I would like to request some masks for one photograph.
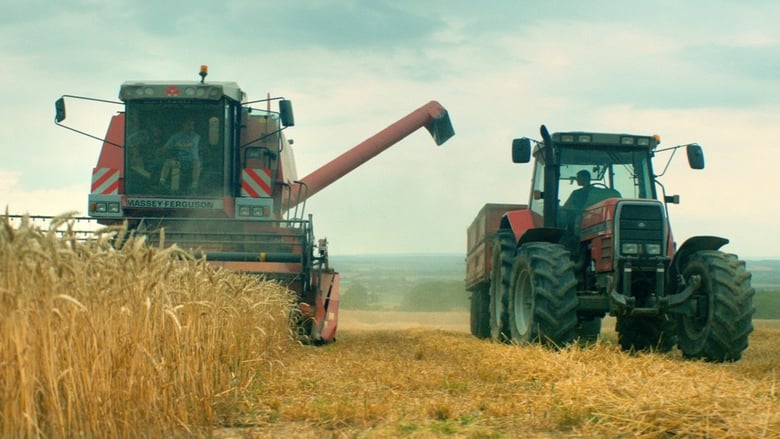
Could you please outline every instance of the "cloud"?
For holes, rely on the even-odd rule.
[[[698,45],[684,47],[679,53],[680,57],[691,63],[699,65],[702,69],[714,72],[725,72],[731,75],[736,79],[743,78],[743,82],[750,80],[760,80],[755,84],[756,88],[762,88],[767,91],[766,87],[774,86],[777,90],[780,80],[777,74],[780,69],[780,43],[759,43]],[[770,92],[769,96],[777,98],[776,94]]]
[[[752,254],[765,253],[773,219],[780,213],[757,194],[756,188],[768,187],[778,163],[770,142],[780,135],[776,123],[780,110],[777,84],[780,5],[770,1],[615,2],[610,0],[541,2],[498,0],[489,4],[457,0],[396,3],[383,0],[259,2],[236,0],[224,4],[199,0],[182,5],[148,0],[84,1],[63,5],[37,1],[9,4],[0,20],[0,81],[3,158],[0,162],[0,191],[16,207],[54,214],[74,206],[83,212],[91,173],[101,143],[54,126],[52,102],[64,93],[114,100],[121,83],[133,79],[196,79],[199,65],[210,65],[209,81],[237,81],[252,99],[280,94],[294,101],[297,125],[287,132],[294,140],[301,177],[428,101],[438,99],[450,112],[457,135],[438,149],[424,131],[417,132],[312,198],[306,208],[315,215],[315,232],[329,237],[334,252],[465,251],[465,229],[484,202],[527,202],[531,167],[511,163],[508,150],[513,137],[537,137],[542,122],[555,131],[581,130],[663,135],[664,147],[697,140],[704,146],[709,168],[693,174],[677,156],[663,182],[671,192],[682,194],[683,204],[672,207],[680,238],[705,231],[736,237],[733,245]],[[101,137],[115,108],[83,105],[69,102],[68,124]],[[739,226],[741,212],[751,212],[751,231]]]
[[[397,48],[425,44],[444,23],[434,17],[427,17],[409,13],[392,2],[377,2],[341,1],[332,0],[305,4],[309,6],[298,9],[285,8],[279,18],[290,24],[288,29],[296,31],[286,33],[285,42],[290,43],[298,43],[307,46],[323,47],[337,51],[346,50],[382,50],[392,52]]]
[[[12,214],[57,215],[75,211],[84,216],[86,211],[87,196],[89,189],[88,185],[75,185],[65,186],[53,184],[47,189],[29,190],[20,183],[20,173],[0,169],[0,195],[0,204],[4,212],[6,208]]]

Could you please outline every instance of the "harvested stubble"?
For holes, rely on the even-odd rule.
[[[776,348],[780,333],[776,330],[756,329],[757,339],[740,362],[724,364],[685,361],[680,354],[629,354],[621,351],[607,330],[606,340],[589,347],[575,346],[556,351],[536,346],[514,346],[478,340],[468,334],[429,329],[343,331],[337,344],[318,348],[299,347],[285,362],[286,366],[256,383],[253,415],[248,413],[244,423],[257,427],[226,431],[226,437],[344,437],[392,438],[401,437],[437,437],[654,438],[678,437],[717,438],[780,437],[780,409],[775,376],[780,357]]]
[[[83,243],[70,232],[61,237],[52,232],[42,232],[26,221],[16,228],[5,219],[0,224],[0,426],[1,437],[148,437],[205,435],[219,422],[229,422],[246,388],[253,384],[259,370],[275,366],[284,350],[294,345],[288,316],[293,297],[283,286],[215,268],[175,247],[163,249],[146,246],[142,238],[127,237],[122,230],[108,230]],[[68,228],[68,216],[61,217],[50,228]]]

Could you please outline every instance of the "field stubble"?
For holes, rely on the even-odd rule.
[[[777,348],[780,328],[775,321],[758,321],[749,348],[740,362],[721,364],[687,361],[678,353],[630,355],[618,350],[613,319],[605,319],[602,341],[595,345],[553,351],[536,346],[522,347],[498,344],[476,339],[468,335],[467,313],[404,313],[343,310],[341,315],[340,338],[336,344],[318,348],[301,347],[284,360],[286,367],[261,380],[254,403],[254,427],[236,430],[219,430],[228,437],[281,437],[290,433],[298,437],[630,437],[691,437],[732,438],[780,436],[780,414],[775,375],[780,359]]]

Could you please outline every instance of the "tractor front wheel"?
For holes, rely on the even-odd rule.
[[[750,283],[750,273],[746,270],[744,262],[739,260],[736,255],[710,250],[693,253],[682,271],[684,279],[689,280],[696,275],[700,277],[700,285],[698,290],[691,298],[696,314],[680,316],[678,326],[679,346],[685,357],[716,362],[735,361],[741,358],[742,353],[748,346],[748,335],[753,331],[752,316],[754,312],[753,299],[755,292]]]
[[[574,273],[574,265],[567,251],[563,245],[544,242],[533,242],[521,246],[518,250],[513,266],[509,298],[509,324],[513,343],[522,344],[540,342],[549,346],[562,346],[570,343],[578,337],[576,329],[578,324],[577,309],[576,281]]]

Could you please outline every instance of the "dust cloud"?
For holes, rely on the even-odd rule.
[[[371,311],[344,309],[339,311],[339,320],[338,327],[339,331],[376,330],[394,330],[418,328],[436,329],[470,333],[469,311],[443,312],[407,312],[385,311]]]

